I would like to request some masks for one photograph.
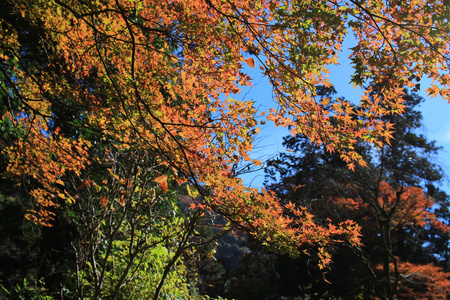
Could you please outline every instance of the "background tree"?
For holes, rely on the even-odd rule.
[[[286,202],[291,201],[308,207],[322,222],[352,219],[362,226],[362,239],[364,246],[353,254],[357,259],[348,261],[351,255],[346,249],[340,249],[336,254],[334,269],[329,276],[330,280],[342,280],[343,274],[350,274],[343,280],[355,287],[361,286],[361,290],[347,289],[346,293],[353,290],[354,295],[364,292],[367,296],[372,293],[379,297],[394,297],[398,284],[403,284],[405,279],[400,270],[406,262],[414,264],[426,264],[433,263],[444,266],[445,257],[437,254],[443,250],[431,252],[434,236],[439,240],[448,240],[449,227],[434,212],[433,205],[437,205],[443,210],[448,209],[448,196],[440,192],[440,198],[433,199],[422,190],[427,189],[432,193],[439,190],[436,185],[443,177],[443,171],[432,162],[439,149],[434,142],[428,142],[425,137],[416,130],[421,128],[421,115],[416,107],[424,100],[415,94],[408,94],[404,97],[407,107],[403,115],[389,115],[385,117],[391,123],[396,124],[391,143],[378,149],[362,144],[357,149],[369,164],[368,168],[356,168],[356,172],[350,172],[343,161],[323,148],[312,145],[302,136],[286,137],[284,144],[290,152],[282,153],[280,157],[269,162],[268,177],[273,182],[268,187],[278,193]],[[445,297],[445,287],[448,281],[444,280],[437,284],[441,286],[440,292],[434,296],[430,291],[429,297]],[[335,91],[327,89],[321,93],[321,97],[330,97]],[[332,288],[333,292],[342,297],[341,291]],[[339,259],[346,260],[346,264],[339,264]],[[369,282],[373,282],[372,286],[362,287]],[[382,267],[374,267],[378,262]]]

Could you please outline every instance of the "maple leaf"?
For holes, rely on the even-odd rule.
[[[105,207],[108,203],[109,202],[107,197],[103,196],[102,197],[101,195],[100,200],[101,207]]]
[[[248,58],[244,60],[251,68],[254,68],[255,65],[254,60],[253,58]]]
[[[165,193],[168,192],[169,188],[168,187],[168,176],[165,174],[159,176],[152,180],[155,182],[159,184],[159,188]]]
[[[286,209],[290,210],[294,210],[296,206],[295,207],[295,203],[294,205],[293,203],[289,201],[289,203],[285,205]]]

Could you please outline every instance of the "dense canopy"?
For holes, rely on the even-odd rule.
[[[166,171],[154,175],[154,189],[164,192],[174,183],[181,184],[187,181],[197,197],[193,206],[216,211],[281,251],[294,251],[299,244],[319,244],[323,246],[343,238],[355,246],[359,243],[357,227],[352,221],[318,226],[305,208],[289,206],[290,218],[283,214],[284,210],[273,193],[246,188],[233,172],[235,166],[246,162],[260,164],[249,157],[261,123],[265,119],[290,128],[294,134],[304,134],[314,143],[324,143],[330,152],[337,151],[352,170],[356,164],[366,165],[354,147],[359,140],[379,145],[389,142],[393,125],[381,117],[403,112],[403,87],[415,88],[421,78],[429,77],[434,81],[427,93],[450,101],[448,5],[441,1],[428,0],[392,1],[275,1],[191,0],[163,1],[104,0],[92,1],[70,0],[16,0],[2,2],[0,33],[0,92],[3,99],[1,152],[8,159],[4,175],[23,179],[36,206],[27,213],[29,219],[51,226],[52,210],[61,200],[74,204],[84,186],[106,187],[107,181],[94,182],[88,169],[95,164],[103,166],[115,180],[123,180],[113,166],[119,154],[135,151],[154,157],[153,163]],[[344,38],[352,34],[358,43],[349,51],[354,71],[352,83],[366,88],[358,106],[341,99],[331,104],[328,98],[316,98],[316,85],[330,86],[327,76],[329,64],[338,64]],[[245,66],[257,66],[272,84],[277,105],[267,115],[257,110],[253,101],[236,97],[242,87],[252,85],[251,79],[245,72]],[[98,202],[107,203],[107,199],[98,197]]]

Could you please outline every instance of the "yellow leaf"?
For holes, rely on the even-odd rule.
[[[195,199],[195,197],[196,199],[198,195],[199,197],[199,193],[195,188],[195,187],[189,184],[187,185],[187,189],[189,196],[190,196]]]
[[[74,198],[73,198],[70,196],[69,195],[66,199],[66,201],[70,204],[74,203],[75,202]]]

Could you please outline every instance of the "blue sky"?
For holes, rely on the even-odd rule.
[[[421,83],[421,90],[417,93],[426,99],[420,107],[423,115],[423,122],[424,128],[422,133],[430,140],[436,140],[437,144],[443,148],[435,161],[442,166],[447,175],[441,187],[449,193],[450,191],[450,105],[440,97],[432,99],[426,95],[425,90],[432,81],[425,79]],[[284,128],[276,128],[272,123],[267,123],[261,130],[260,136],[256,143],[252,157],[264,161],[270,157],[276,156],[278,152],[284,151],[282,144],[282,137],[290,133]],[[343,96],[349,100],[356,101],[360,100],[361,90],[357,88],[352,88],[353,84],[349,84],[351,78],[352,70],[346,54],[344,50],[339,60],[340,65],[331,67],[330,81],[334,85],[337,92],[337,96]],[[255,65],[255,69],[245,68],[253,78],[254,88],[245,88],[237,98],[253,99],[261,110],[267,110],[271,107],[277,107],[272,96],[272,90],[267,78],[262,77],[259,72],[259,67]],[[264,180],[264,172],[261,171],[253,173],[247,174],[243,177],[245,184],[255,187],[261,187]],[[343,49],[347,49],[352,46],[348,42],[344,45]]]

